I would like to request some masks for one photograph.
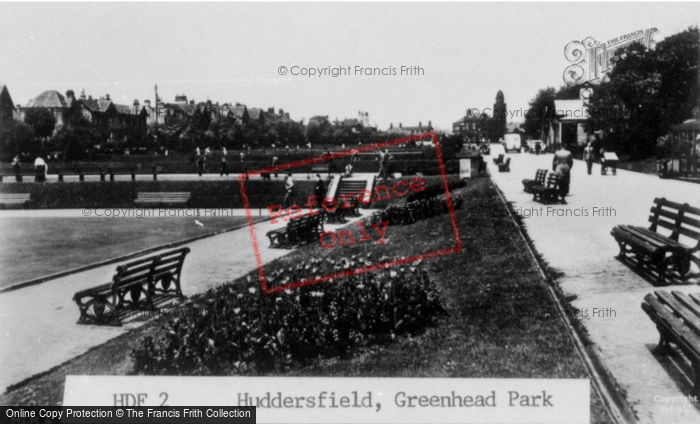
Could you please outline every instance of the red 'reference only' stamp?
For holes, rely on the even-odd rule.
[[[448,188],[448,182],[438,134],[434,132],[428,132],[357,147],[349,149],[325,154],[318,156],[267,167],[247,172],[240,175],[239,180],[241,195],[246,212],[249,231],[259,274],[259,279],[261,290],[264,294],[274,294],[286,290],[313,285],[341,278],[412,263],[461,251],[462,247],[457,225],[454,204],[451,194]],[[247,193],[246,182],[250,176],[290,172],[295,168],[326,162],[333,159],[350,158],[353,154],[376,151],[386,148],[416,141],[422,141],[430,139],[433,143],[441,181],[445,194],[454,240],[454,245],[448,247],[388,261],[375,263],[326,275],[318,276],[284,284],[269,288],[255,230],[255,225]]]

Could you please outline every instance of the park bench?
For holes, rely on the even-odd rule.
[[[324,163],[322,164],[316,164],[311,167],[311,170],[310,175],[313,175],[317,174],[322,175],[326,174],[331,175],[329,163]]]
[[[17,207],[21,206],[30,201],[30,193],[0,193],[0,207],[4,208],[9,206],[10,207]]]
[[[510,172],[510,162],[511,158],[509,157],[507,157],[504,162],[498,164],[498,171],[501,172]]]
[[[134,203],[140,206],[149,206],[172,205],[186,205],[189,201],[191,194],[190,192],[138,192],[137,197],[134,201]]]
[[[111,282],[76,292],[73,297],[80,310],[79,324],[100,324],[121,325],[121,318],[126,311],[153,310],[157,304],[174,297],[184,298],[181,289],[181,272],[184,260],[190,248],[182,248],[143,258],[118,266]]]
[[[658,290],[645,296],[642,308],[654,322],[660,334],[659,342],[654,352],[660,355],[672,353],[670,343],[675,344],[686,356],[691,362],[694,372],[693,378],[693,395],[700,395],[700,294],[687,294],[677,291],[670,292],[663,290]]]
[[[318,239],[323,232],[324,218],[324,212],[316,212],[305,215],[296,219],[290,219],[284,227],[267,232],[266,235],[270,241],[270,247],[285,247],[313,241],[314,239]]]
[[[57,178],[59,182],[63,182],[65,176],[73,175],[77,175],[80,182],[85,181],[85,175],[100,175],[100,181],[106,181],[109,176],[109,181],[114,181],[116,175],[130,175],[132,181],[136,181],[136,175],[153,175],[153,180],[157,180],[158,173],[162,173],[163,168],[160,166],[153,166],[150,171],[140,170],[135,167],[127,168],[88,168],[84,167],[78,168],[70,168],[64,167],[56,169]]]
[[[528,193],[533,193],[532,188],[536,186],[544,186],[546,181],[546,177],[548,170],[546,169],[538,169],[535,174],[535,179],[523,179],[522,182],[524,189],[524,191]]]
[[[532,186],[531,189],[534,196],[532,200],[542,203],[554,203],[558,201],[560,190],[561,178],[559,175],[552,173],[547,177],[546,184],[539,186]]]
[[[636,259],[636,266],[657,273],[657,283],[670,283],[674,276],[686,280],[693,275],[690,271],[693,262],[700,268],[700,259],[698,255],[700,248],[700,208],[692,207],[687,204],[681,204],[664,199],[655,198],[648,220],[650,224],[649,228],[627,225],[618,225],[612,229],[611,234],[616,240],[620,248],[618,258],[632,265]],[[687,240],[695,245],[689,245],[680,240],[681,235]],[[659,233],[660,228],[664,229],[667,234]]]
[[[502,153],[497,156],[497,157],[493,159],[494,164],[498,165],[502,163],[503,163],[504,158],[504,154]]]

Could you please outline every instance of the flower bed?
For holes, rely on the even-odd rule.
[[[285,370],[300,366],[315,358],[348,355],[353,348],[392,338],[398,335],[416,333],[446,313],[429,273],[419,264],[352,276],[344,279],[265,296],[255,287],[240,289],[231,284],[212,289],[198,301],[187,304],[184,313],[168,321],[160,338],[145,337],[132,353],[137,374],[243,374]],[[324,275],[343,270],[354,269],[373,262],[371,256],[360,258],[355,257],[340,260],[314,258],[299,263],[294,267],[279,269],[269,273],[268,279],[271,285],[280,285],[308,275]]]

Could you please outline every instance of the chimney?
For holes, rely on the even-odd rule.
[[[133,105],[134,109],[134,114],[138,114],[139,112],[139,108],[140,104],[138,100],[139,99],[134,99]]]
[[[279,111],[279,115],[280,117],[284,117],[285,115],[284,111],[282,111],[284,110],[280,108]]]
[[[270,115],[274,115],[275,113],[274,107],[269,107],[268,110],[267,110]]]
[[[420,128],[422,128],[422,123],[423,122],[419,121],[418,126]]]
[[[106,100],[110,101],[111,99],[110,100],[110,95],[108,94],[106,94],[105,99]]]
[[[85,89],[81,90],[81,94],[80,98],[81,100],[85,100],[86,99],[85,90],[83,90]]]
[[[432,129],[432,124],[430,119],[428,122],[428,128],[431,129]]]
[[[399,126],[399,128],[402,128],[402,124],[400,121]]]
[[[144,103],[147,108],[150,108],[151,106],[151,102],[148,98],[147,100],[144,100]]]
[[[66,99],[68,104],[71,105],[75,102],[75,98],[74,91],[72,90],[67,90],[66,93]]]

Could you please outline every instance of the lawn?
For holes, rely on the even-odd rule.
[[[424,264],[448,313],[434,324],[417,332],[362,346],[336,357],[310,356],[306,362],[273,374],[291,376],[337,376],[440,377],[585,378],[587,374],[563,323],[534,264],[529,257],[524,243],[489,179],[475,179],[466,188],[455,191],[464,197],[464,204],[457,212],[457,223],[463,248],[461,252],[427,260]],[[91,350],[47,374],[13,389],[0,398],[0,403],[11,404],[41,403],[55,404],[61,401],[64,376],[70,374],[131,374],[134,368],[130,354],[144,336],[163,337],[162,322],[154,322]],[[308,245],[265,266],[269,273],[313,258],[330,257],[335,260],[372,253],[372,258],[408,256],[453,245],[451,224],[444,214],[409,224],[389,226],[386,244],[364,243],[338,249],[325,249],[317,245]],[[591,422],[610,423],[598,398],[591,393]],[[257,273],[229,283],[236,287],[248,287],[250,279],[257,280]],[[206,302],[211,294],[202,294],[195,302]],[[343,284],[341,279],[332,284]]]
[[[131,218],[121,219],[103,218],[57,217],[0,217],[0,262],[4,271],[0,275],[0,287],[120,256],[160,245],[179,241],[239,225],[245,222],[245,217],[201,217],[196,219],[204,226],[197,225],[194,218]]]

